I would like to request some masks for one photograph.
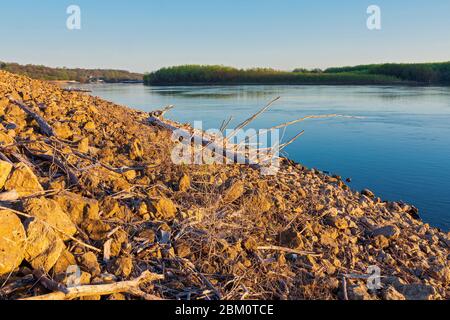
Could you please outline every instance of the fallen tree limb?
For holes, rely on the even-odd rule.
[[[34,270],[33,272],[33,276],[47,289],[53,291],[59,291],[64,293],[68,293],[67,287],[62,284],[55,281],[47,277],[42,271],[38,270]]]
[[[259,250],[267,250],[278,251],[300,255],[320,256],[322,255],[317,253],[306,251],[302,251],[294,249],[283,247],[271,245],[267,246],[260,246],[256,248]]]
[[[152,281],[164,279],[164,276],[145,271],[141,276],[133,280],[129,281],[118,282],[110,284],[90,285],[71,287],[67,287],[67,292],[55,292],[44,295],[21,299],[24,300],[71,300],[88,296],[109,295],[116,293],[125,293],[136,294],[148,298],[152,297],[157,298],[153,296],[142,292],[139,287],[144,284]]]
[[[35,112],[29,107],[23,103],[8,96],[8,98],[12,103],[16,105],[24,111],[34,119],[38,124],[42,132],[46,135],[50,137],[55,135],[53,128],[48,124],[46,120]]]

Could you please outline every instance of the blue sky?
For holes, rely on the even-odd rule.
[[[192,63],[199,64],[220,64],[241,67],[270,67],[289,70],[298,67],[310,68],[361,64],[366,63],[444,61],[450,60],[450,1],[446,0],[348,0],[344,1],[328,0],[133,0],[126,1],[111,0],[14,0],[0,3],[0,61],[40,64],[52,66],[118,68],[142,72],[151,71],[163,66]],[[382,31],[371,31],[366,28],[367,7],[373,4],[380,6],[382,15]],[[81,30],[70,31],[66,27],[66,8],[73,3],[81,7]]]

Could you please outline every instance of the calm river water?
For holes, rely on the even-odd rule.
[[[385,200],[402,200],[418,207],[424,220],[447,231],[450,229],[450,124],[450,88],[432,87],[325,86],[230,86],[208,87],[147,87],[140,84],[93,84],[83,86],[92,90],[93,94],[114,102],[149,112],[170,104],[177,106],[165,116],[184,123],[202,119],[204,128],[219,128],[223,120],[230,116],[234,116],[234,124],[240,122],[258,110],[274,97],[281,96],[280,100],[250,126],[256,129],[268,127],[304,116],[337,113],[361,118],[340,118],[311,120],[297,124],[286,130],[285,141],[301,130],[306,130],[306,134],[286,149],[287,156],[302,164],[352,179],[350,186],[355,189],[369,188]]]

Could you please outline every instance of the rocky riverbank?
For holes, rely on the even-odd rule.
[[[81,299],[412,299],[446,299],[450,298],[449,235],[420,221],[414,208],[408,204],[384,202],[369,192],[354,193],[339,179],[284,161],[277,176],[261,176],[260,171],[244,165],[226,165],[181,166],[172,164],[170,156],[173,145],[170,132],[148,123],[148,114],[117,105],[83,93],[63,91],[55,85],[0,71],[0,299],[42,298],[78,298],[70,294],[70,287],[83,285],[90,289]],[[152,281],[135,282],[143,277]]]

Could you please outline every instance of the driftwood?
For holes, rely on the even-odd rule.
[[[317,253],[306,251],[302,251],[294,249],[283,247],[270,245],[268,246],[260,246],[256,248],[259,250],[267,250],[278,251],[295,254],[300,255],[318,256],[322,256],[322,255]]]
[[[62,91],[67,92],[79,92],[88,93],[92,92],[91,90],[76,88],[63,88]]]
[[[48,124],[46,120],[35,112],[29,107],[22,102],[14,99],[9,96],[8,98],[9,100],[20,108],[33,118],[38,124],[43,134],[44,134],[50,137],[55,135],[53,128]]]
[[[164,276],[145,271],[141,276],[133,280],[129,281],[118,282],[110,284],[91,285],[68,287],[66,292],[59,291],[39,296],[22,299],[23,300],[71,300],[84,297],[109,295],[116,293],[128,293],[143,297],[143,298],[156,300],[158,297],[145,293],[140,290],[140,286],[146,283],[163,279]]]
[[[8,284],[2,287],[0,287],[0,296],[2,295],[7,296],[13,293],[18,290],[22,289],[27,286],[32,284],[35,283],[34,277],[31,273],[19,279],[15,280]]]
[[[160,119],[156,117],[151,116],[148,118],[148,122],[153,125],[159,126],[172,132],[179,132],[181,137],[189,137],[190,142],[200,142],[200,145],[212,151],[217,150],[223,150],[222,154],[219,155],[224,158],[242,164],[253,164],[250,159],[246,155],[242,153],[227,147],[220,143],[214,141],[212,137],[210,139],[205,137],[202,133],[195,133],[193,129],[191,132],[167,121]],[[258,168],[259,168],[259,164],[254,164]]]
[[[68,293],[68,291],[67,287],[62,284],[55,281],[47,277],[42,271],[38,270],[34,270],[33,272],[33,276],[47,289],[53,291],[59,291],[64,293]]]

